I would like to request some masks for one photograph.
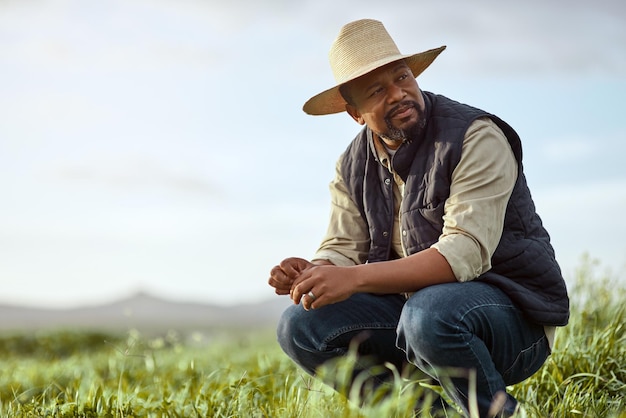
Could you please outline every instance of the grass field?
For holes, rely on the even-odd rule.
[[[413,398],[430,390],[417,382],[399,378],[390,395],[382,400],[372,393],[363,400],[341,396],[296,368],[282,353],[275,342],[273,329],[214,331],[204,333],[182,334],[171,331],[161,335],[142,335],[134,330],[119,336],[95,331],[74,332],[60,330],[31,333],[0,334],[0,417],[348,417],[412,417]],[[529,380],[510,389],[522,404],[518,417],[626,417],[626,380],[625,287],[597,273],[589,261],[578,272],[571,289],[572,313],[570,325],[560,330],[553,355],[539,372]],[[326,370],[339,382],[349,366],[349,357],[342,366]]]

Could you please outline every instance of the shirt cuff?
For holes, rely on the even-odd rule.
[[[311,261],[320,260],[326,260],[330,262],[336,266],[346,267],[355,265],[355,262],[351,259],[341,254],[331,250],[323,250],[323,249],[316,252]]]
[[[442,238],[430,247],[435,248],[446,259],[452,270],[458,282],[466,282],[474,279],[491,268],[491,264],[483,266],[478,244],[470,237],[460,234],[453,234]]]

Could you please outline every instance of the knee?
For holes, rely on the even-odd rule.
[[[278,322],[277,329],[277,341],[286,354],[293,358],[298,346],[296,342],[300,340],[305,335],[302,331],[302,322],[299,317],[301,316],[301,309],[299,305],[295,305],[287,308],[282,314]]]
[[[292,305],[284,311],[279,320],[277,327],[277,340],[281,348],[291,359],[308,372],[312,374],[321,361],[318,358],[320,353],[323,349],[318,330],[319,323],[311,313],[304,310],[301,305]]]
[[[336,331],[335,327],[329,321],[328,315],[320,315],[324,310],[305,311],[301,305],[292,305],[284,311],[278,323],[277,330],[277,336],[278,342],[282,349],[293,361],[310,374],[315,374],[317,368],[329,360],[345,353],[342,348],[329,347],[327,342]]]
[[[419,367],[422,363],[423,353],[428,347],[428,341],[433,341],[428,335],[427,312],[419,307],[412,307],[407,304],[401,314],[397,329],[397,345],[406,353],[408,360]]]
[[[420,367],[428,365],[436,365],[438,356],[446,346],[449,336],[456,333],[454,321],[450,316],[450,312],[443,304],[438,303],[432,292],[427,292],[423,290],[412,296],[405,305],[399,320],[397,332],[398,338],[398,346],[406,352],[409,361]]]

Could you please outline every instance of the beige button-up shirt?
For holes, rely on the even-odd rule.
[[[438,250],[447,260],[458,281],[463,282],[474,279],[491,268],[491,258],[501,238],[506,208],[517,178],[518,165],[507,139],[499,127],[490,118],[480,118],[471,124],[465,135],[461,159],[453,173],[449,196],[445,203],[442,234],[432,247]],[[358,208],[349,195],[340,172],[340,159],[337,164],[335,177],[330,184],[331,202],[330,221],[326,235],[314,256],[313,260],[327,260],[338,266],[348,266],[365,263],[369,249],[369,232],[367,224],[361,217]],[[393,227],[392,248],[399,257],[407,256],[402,244],[399,208],[404,194],[404,181],[391,169],[391,153],[377,137],[375,143],[379,161],[392,173],[395,180],[394,191],[395,218]],[[550,342],[554,339],[554,327],[546,327],[546,333]]]

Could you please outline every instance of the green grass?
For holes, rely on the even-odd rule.
[[[0,335],[0,417],[347,417],[411,417],[414,397],[430,393],[425,385],[398,376],[389,396],[383,398],[380,393],[369,393],[361,400],[356,393],[341,396],[294,366],[275,343],[273,329],[251,331],[241,330],[229,332],[216,330],[203,334],[186,335],[169,332],[161,336],[142,335],[133,330],[121,336],[90,331],[74,332],[61,330],[32,333],[16,333]],[[579,270],[570,291],[572,302],[572,317],[568,327],[559,330],[553,354],[541,370],[530,379],[509,389],[521,402],[520,417],[626,417],[626,382],[625,287],[597,273],[597,269],[588,259]],[[350,357],[329,369],[325,372],[339,385],[349,369]]]

